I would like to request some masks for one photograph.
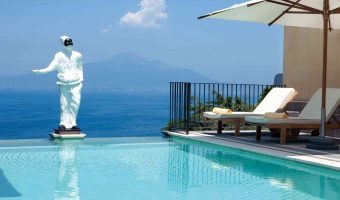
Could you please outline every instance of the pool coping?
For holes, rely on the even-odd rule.
[[[102,145],[111,144],[119,144],[132,143],[136,141],[138,141],[138,143],[150,143],[150,140],[152,140],[151,143],[157,142],[162,142],[161,138],[164,138],[159,135],[157,136],[145,136],[139,137],[141,136],[118,137],[92,137],[81,139],[58,139],[60,138],[54,139],[48,138],[26,139],[6,139],[0,140],[0,150],[4,148],[13,148],[11,147],[17,148],[40,147],[60,146],[62,144],[74,144],[81,143],[84,145],[98,144]]]
[[[253,153],[262,154],[268,156],[292,161],[326,168],[334,170],[340,170],[340,159],[336,159],[323,156],[320,151],[320,155],[313,155],[299,151],[298,149],[294,150],[290,149],[290,150],[279,148],[282,145],[273,146],[269,146],[265,144],[257,143],[256,144],[224,138],[213,135],[209,135],[191,131],[188,135],[183,132],[183,133],[168,131],[162,131],[164,134],[175,137],[179,137],[207,143],[213,144],[230,148],[236,149]],[[318,150],[313,152],[318,153]]]

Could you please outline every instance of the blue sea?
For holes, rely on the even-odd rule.
[[[89,137],[105,137],[128,136],[152,136],[161,135],[160,129],[165,126],[168,120],[169,99],[167,95],[163,94],[128,94],[104,92],[83,92],[82,96],[82,100],[78,117],[78,124],[82,130]],[[0,91],[0,139],[47,138],[49,133],[59,124],[59,96],[57,91],[20,90],[13,90],[9,91]]]

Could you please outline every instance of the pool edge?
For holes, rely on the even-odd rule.
[[[172,137],[177,137],[189,139],[197,141],[216,145],[248,152],[254,153],[277,158],[291,161],[310,165],[314,166],[321,167],[328,169],[340,171],[340,161],[336,161],[324,158],[309,154],[296,151],[280,149],[275,148],[270,146],[266,146],[262,144],[256,144],[256,145],[243,142],[239,141],[232,140],[225,138],[220,138],[212,136],[209,136],[198,133],[191,133],[187,135],[185,134],[169,131],[162,131],[163,134],[168,135]]]

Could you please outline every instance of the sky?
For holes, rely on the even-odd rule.
[[[1,40],[0,51],[0,77],[18,75],[30,73],[32,69],[43,68],[47,66],[56,52],[63,49],[57,38],[62,35],[67,35],[73,37],[74,49],[82,53],[85,63],[103,60],[120,53],[133,53],[145,57],[146,59],[160,61],[175,66],[190,69],[200,73],[217,82],[240,83],[256,83],[263,84],[272,83],[274,75],[282,72],[283,60],[283,28],[279,26],[268,27],[264,24],[208,19],[197,20],[198,16],[239,3],[244,2],[239,0],[80,0],[60,0],[56,1],[48,0],[0,0],[0,36]]]

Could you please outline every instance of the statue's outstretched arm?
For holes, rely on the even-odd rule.
[[[32,73],[39,74],[45,74],[50,72],[56,70],[58,65],[58,60],[56,55],[54,58],[48,66],[49,67],[47,67],[43,69],[35,70],[31,70],[34,72]]]

